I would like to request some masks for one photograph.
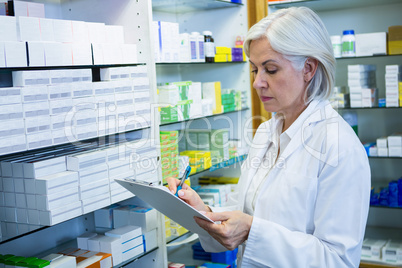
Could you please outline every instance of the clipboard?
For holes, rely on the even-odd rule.
[[[147,183],[134,181],[133,179],[127,178],[123,179],[114,179],[118,183],[147,203],[157,210],[193,233],[202,234],[202,235],[209,234],[196,223],[193,217],[195,216],[213,223],[215,222],[213,221],[170,192],[168,188],[164,186],[158,186]]]

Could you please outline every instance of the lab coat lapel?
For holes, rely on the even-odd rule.
[[[315,102],[313,107],[311,107],[313,111],[307,117],[304,121],[300,124],[301,126],[297,131],[293,137],[292,137],[290,142],[285,149],[285,150],[281,155],[277,162],[280,166],[284,160],[285,161],[288,157],[302,146],[306,146],[313,135],[313,128],[314,124],[322,120],[326,117],[321,112],[325,112],[321,104],[317,107]]]

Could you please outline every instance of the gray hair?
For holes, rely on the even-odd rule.
[[[331,94],[334,85],[336,62],[334,57],[332,44],[328,33],[323,23],[316,13],[310,9],[305,7],[293,7],[285,9],[281,9],[267,16],[251,27],[246,37],[244,44],[245,52],[248,58],[250,55],[250,45],[252,40],[255,40],[266,37],[269,42],[273,50],[283,55],[286,59],[290,61],[295,69],[301,71],[307,58],[315,58],[318,62],[317,70],[314,76],[308,84],[305,97],[306,103],[308,103],[315,99],[320,100],[328,99]]]

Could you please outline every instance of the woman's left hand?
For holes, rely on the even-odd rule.
[[[195,216],[195,221],[213,237],[226,248],[229,250],[233,250],[245,241],[248,237],[249,232],[251,228],[253,217],[240,211],[230,211],[226,212],[205,212],[205,215],[209,218],[214,221],[220,221],[222,224],[216,224],[209,222]]]

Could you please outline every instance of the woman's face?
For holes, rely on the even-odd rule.
[[[304,99],[304,93],[308,84],[304,81],[303,70],[299,71],[294,69],[290,61],[286,59],[280,54],[276,52],[271,48],[270,44],[266,38],[260,38],[251,42],[250,47],[250,61],[255,80],[253,86],[256,90],[259,97],[263,104],[266,111],[283,113],[285,116],[297,114],[305,108]]]

